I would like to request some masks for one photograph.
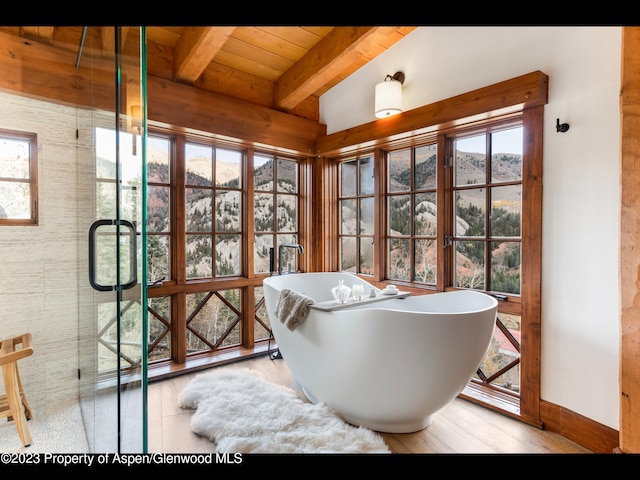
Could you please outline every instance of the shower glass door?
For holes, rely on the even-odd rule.
[[[79,134],[93,139],[87,151],[78,154],[91,159],[91,189],[92,205],[85,212],[89,286],[85,291],[90,300],[81,304],[79,349],[80,355],[79,379],[81,404],[90,450],[95,453],[109,452],[142,453],[147,452],[147,331],[145,239],[146,229],[145,126],[146,76],[145,27],[87,27],[78,57],[79,76],[90,83],[78,95],[87,95],[79,101],[92,107],[78,112]]]

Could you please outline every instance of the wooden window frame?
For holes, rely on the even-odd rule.
[[[39,224],[38,205],[38,180],[37,135],[32,133],[0,129],[0,138],[4,138],[10,140],[23,141],[29,143],[29,176],[28,181],[19,180],[23,183],[29,183],[30,195],[30,214],[29,218],[0,218],[0,226],[36,226]],[[13,181],[8,179],[0,178],[1,183]]]
[[[438,142],[434,139],[425,139],[420,143],[408,147],[394,148],[384,151],[382,157],[383,163],[380,167],[380,171],[385,172],[381,185],[381,192],[378,209],[387,223],[387,227],[381,234],[381,238],[377,241],[383,246],[384,256],[379,259],[379,264],[386,266],[381,271],[382,279],[394,282],[406,282],[411,285],[433,288],[443,284],[437,279],[440,275],[437,266],[442,263],[438,260],[442,255],[437,253],[435,281],[431,282],[417,280],[415,259],[416,241],[423,240],[433,241],[437,245],[442,245],[437,239],[443,237],[437,233],[431,235],[417,234],[415,230],[415,196],[420,194],[435,193],[436,197],[437,219],[437,231],[442,230],[444,224],[443,217],[439,213],[443,206],[439,202],[443,197],[440,191],[443,187],[443,183],[438,180],[444,176],[443,161],[439,158],[442,154],[438,148]],[[416,188],[415,183],[415,172],[416,150],[428,146],[436,146],[436,186],[426,188]],[[409,151],[410,170],[411,174],[409,187],[404,191],[390,191],[389,165],[390,157],[394,152]],[[405,234],[391,235],[388,223],[390,216],[389,205],[392,198],[404,195],[408,196],[412,218],[409,225],[409,232]],[[391,239],[409,241],[409,279],[394,278],[389,276],[390,264],[390,252],[389,243]]]
[[[274,163],[273,178],[274,184],[272,190],[259,190],[252,182],[251,191],[247,189],[246,193],[251,204],[251,217],[252,227],[246,232],[252,232],[251,239],[252,246],[250,250],[251,257],[249,261],[251,270],[253,275],[273,274],[277,272],[280,260],[278,246],[282,243],[301,243],[301,199],[301,166],[299,160],[286,155],[255,150],[251,156],[252,162],[249,176],[254,180],[255,156],[270,157]],[[273,239],[272,243],[274,251],[273,258],[274,263],[272,272],[256,272],[254,258],[254,242],[256,234],[265,235],[270,235]],[[254,202],[256,194],[273,196],[274,214],[272,229],[257,231],[253,225],[254,221]],[[279,199],[294,195],[297,201],[296,216],[296,230],[289,231],[281,230],[278,224],[278,218]],[[296,164],[297,183],[295,194],[285,192],[278,190],[278,165],[279,161],[291,162]],[[292,258],[296,270],[301,270],[301,263],[296,255],[291,255],[283,250],[283,257]],[[282,264],[283,270],[287,265],[283,260]],[[294,241],[287,240],[286,237],[292,237]]]
[[[479,128],[475,128],[470,131],[464,129],[451,135],[446,136],[447,148],[446,159],[455,157],[454,145],[456,140],[479,135],[491,136],[495,133],[515,128],[523,128],[523,122],[521,117],[516,117],[506,122],[502,121],[490,122]],[[470,240],[481,242],[485,244],[484,285],[484,291],[515,299],[519,301],[519,292],[514,294],[497,291],[486,287],[491,284],[490,246],[493,241],[505,241],[519,243],[521,248],[522,242],[521,235],[510,238],[500,238],[494,237],[493,233],[489,234],[489,230],[491,211],[491,206],[487,203],[485,209],[486,226],[484,234]],[[447,199],[448,203],[446,214],[452,221],[455,217],[455,200],[456,192],[469,189],[469,185],[455,185],[454,180],[455,158],[448,169],[452,172],[446,178],[447,188],[452,190]],[[445,279],[447,286],[454,286],[456,282],[456,273],[454,269],[455,243],[460,240],[452,224],[447,224],[445,235],[451,237],[452,243],[449,253],[446,257],[450,268],[449,276]],[[522,189],[524,179],[502,182],[497,182],[490,179],[491,172],[489,166],[492,159],[487,157],[486,161],[487,165],[484,182],[478,187],[485,189],[485,200],[488,200],[491,188],[513,185],[518,185]],[[475,184],[471,188],[476,188]]]
[[[305,246],[305,254],[297,265],[300,270],[307,270],[309,254],[306,245],[309,238],[310,208],[307,204],[310,197],[310,159],[298,155],[286,154],[266,148],[257,149],[239,142],[213,140],[209,137],[177,131],[167,127],[150,127],[149,135],[170,140],[170,177],[171,204],[170,245],[170,277],[147,289],[148,298],[170,297],[170,349],[169,358],[150,361],[149,378],[160,378],[269,352],[269,337],[255,339],[256,314],[261,305],[256,302],[254,291],[270,273],[255,273],[253,264],[254,254],[254,175],[254,156],[257,154],[295,162],[298,166],[298,207],[297,232],[275,232],[277,236],[295,235],[298,241]],[[213,277],[187,278],[185,264],[186,258],[185,177],[186,163],[184,152],[187,143],[241,151],[243,155],[241,196],[243,205],[241,223],[242,250],[241,271],[238,275]],[[216,345],[213,349],[187,353],[187,295],[197,293],[222,291],[231,289],[242,289],[241,316],[241,336],[240,345]]]
[[[356,259],[355,260],[354,270],[345,270],[350,272],[359,274],[364,276],[371,277],[374,273],[365,273],[361,271],[360,256],[361,248],[360,243],[363,238],[368,238],[375,239],[375,232],[370,234],[365,234],[360,231],[361,219],[359,208],[362,200],[370,198],[374,201],[373,211],[375,219],[375,214],[378,210],[376,199],[376,188],[374,184],[374,191],[370,193],[362,193],[361,188],[361,174],[360,167],[362,159],[370,159],[373,163],[375,177],[376,166],[375,155],[370,151],[363,151],[354,156],[350,156],[339,161],[337,167],[338,178],[337,179],[338,205],[345,200],[352,200],[356,202],[356,232],[351,234],[343,233],[339,224],[337,231],[338,236],[336,249],[338,261],[337,271],[341,269],[340,261],[342,257],[342,250],[341,243],[343,238],[353,238],[355,242]],[[355,188],[355,193],[351,194],[343,194],[341,187],[342,183],[342,165],[348,162],[355,162],[356,169],[355,178],[356,183]],[[376,256],[374,251],[374,265]]]
[[[186,282],[203,281],[236,277],[244,273],[245,257],[246,250],[244,244],[246,235],[243,235],[243,217],[246,213],[246,186],[244,180],[247,176],[245,172],[247,163],[246,158],[246,149],[233,146],[223,145],[191,138],[186,138],[183,147],[186,151],[188,145],[211,149],[212,180],[210,185],[204,186],[195,186],[186,182],[186,157],[184,165],[185,182],[184,195],[186,204],[186,195],[188,190],[203,190],[211,193],[212,213],[211,226],[210,230],[195,231],[187,231],[185,226],[185,246],[190,236],[198,236],[209,237],[211,241],[211,275],[201,275],[190,276],[188,271],[184,272]],[[232,190],[239,193],[241,205],[240,210],[240,231],[228,232],[219,230],[216,222],[217,196],[220,192],[232,192]],[[231,274],[219,274],[216,262],[217,251],[216,246],[218,238],[227,235],[238,235],[240,239],[240,264],[239,271]],[[235,188],[221,185],[217,183],[216,173],[218,158],[218,150],[230,150],[238,153],[241,157],[240,168],[240,186]],[[182,218],[186,221],[186,213]]]

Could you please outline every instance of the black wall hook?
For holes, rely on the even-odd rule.
[[[570,128],[568,123],[564,123],[560,124],[560,122],[558,118],[557,121],[556,128],[557,132],[561,132],[563,133],[568,131],[569,129]]]

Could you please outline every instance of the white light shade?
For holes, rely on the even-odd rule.
[[[385,118],[402,112],[402,85],[400,81],[393,79],[389,79],[377,84],[375,88],[375,116],[378,118]]]

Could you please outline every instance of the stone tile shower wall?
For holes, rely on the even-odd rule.
[[[83,316],[85,323],[90,324],[85,315],[92,313],[91,290],[86,279],[87,253],[85,248],[88,229],[94,215],[93,200],[93,155],[91,130],[80,130],[80,138],[76,140],[76,131],[80,116],[88,114],[73,108],[7,94],[0,92],[0,128],[37,133],[38,146],[38,180],[39,224],[35,226],[0,226],[0,330],[3,338],[30,331],[33,337],[34,355],[21,361],[19,368],[23,385],[30,405],[35,415],[43,414],[67,402],[78,402],[78,365],[79,316],[82,308],[87,309]]]

